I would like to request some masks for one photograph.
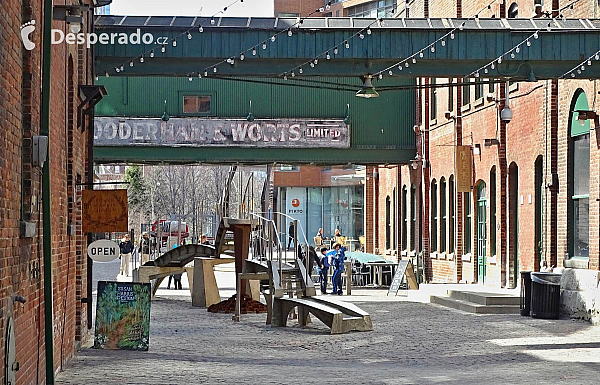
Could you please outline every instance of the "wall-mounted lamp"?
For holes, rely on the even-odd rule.
[[[422,159],[420,155],[418,153],[413,160],[410,161],[412,169],[415,170],[420,166]]]
[[[577,114],[577,119],[580,126],[582,127],[586,124],[587,120],[594,120],[596,128],[600,126],[599,117],[599,116],[595,111],[589,110],[579,110],[575,111],[572,111]]]
[[[76,34],[81,31],[81,26],[83,22],[83,12],[87,12],[91,9],[86,5],[54,5],[53,10],[53,20],[59,20],[64,21],[68,24],[70,28],[70,32]]]
[[[247,121],[251,122],[254,121],[254,116],[252,112],[252,102],[250,99],[249,104],[249,112],[246,118],[247,120]]]
[[[167,112],[167,100],[165,100],[164,103],[164,111],[162,116],[161,119],[165,122],[169,121],[170,117],[168,113]]]
[[[455,117],[454,112],[449,111],[445,111],[445,113],[444,114],[446,119],[454,119]]]

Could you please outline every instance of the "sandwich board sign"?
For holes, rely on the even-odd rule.
[[[150,302],[151,295],[149,283],[116,282],[98,281],[94,347],[101,349],[113,349],[147,351],[149,344]]]
[[[414,272],[414,268],[410,260],[401,260],[398,264],[397,268],[388,292],[387,294],[392,293],[397,294],[401,287],[404,277],[406,277],[408,284],[408,289],[418,290],[418,284]]]

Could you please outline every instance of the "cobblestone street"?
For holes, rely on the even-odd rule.
[[[395,300],[391,302],[355,302],[371,314],[375,331],[331,336],[324,325],[313,317],[313,323],[307,328],[298,327],[296,321],[290,321],[288,328],[273,328],[265,325],[266,315],[244,315],[241,323],[234,323],[229,314],[210,314],[205,309],[193,308],[188,295],[173,296],[165,293],[151,303],[150,351],[146,352],[114,351],[86,348],[79,352],[66,370],[57,376],[56,384],[209,384],[220,383],[253,384],[291,384],[304,383],[335,384],[419,384],[447,383],[466,384],[510,384],[525,383],[548,384],[597,384],[600,373],[600,329],[582,321],[562,320],[540,320],[514,315],[474,315],[429,304]]]

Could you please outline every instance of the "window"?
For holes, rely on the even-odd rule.
[[[387,250],[391,249],[391,231],[392,227],[391,212],[391,201],[390,196],[386,197],[386,248]]]
[[[479,83],[475,85],[475,99],[476,101],[484,97],[484,85],[483,83]]]
[[[183,95],[183,114],[211,114],[211,95]]]
[[[468,254],[471,253],[472,233],[471,234],[472,221],[471,194],[469,191],[464,194],[464,210],[465,214],[464,225],[464,254]]]
[[[590,174],[590,121],[579,121],[576,113],[571,112],[572,116],[570,121],[569,164],[568,192],[569,200],[568,214],[571,234],[569,234],[569,253],[571,257],[580,258],[589,258],[589,196]],[[577,95],[575,100],[574,107],[570,111],[589,110],[586,94],[581,90]]]
[[[407,244],[407,231],[409,224],[408,220],[407,207],[407,190],[406,186],[403,186],[401,207],[402,211],[402,238],[401,242],[402,250],[406,250],[408,245]]]
[[[433,180],[431,186],[431,245],[431,251],[438,251],[437,244],[437,223],[438,219],[437,202],[437,184],[435,180]]]
[[[276,167],[276,171],[286,172],[287,171],[300,171],[300,167],[295,165],[291,165],[281,164]]]
[[[516,3],[512,3],[509,8],[508,11],[508,18],[518,18],[518,6]]]
[[[464,78],[463,80],[462,93],[462,106],[467,106],[470,102],[470,81],[468,78]]]
[[[453,111],[454,99],[454,88],[453,86],[449,86],[448,89],[448,111]],[[453,83],[453,79],[449,77],[448,82],[449,84]]]
[[[447,219],[446,212],[446,182],[443,177],[440,182],[440,214],[441,218],[440,229],[440,238],[441,236],[440,245],[440,250],[445,253],[446,249],[446,223]]]
[[[411,250],[416,250],[415,238],[416,220],[416,188],[413,184],[411,187],[411,217],[410,240],[410,246]]]
[[[436,119],[437,115],[437,88],[435,88],[436,80],[437,79],[431,79],[431,85],[435,86],[430,89],[430,120]]]
[[[490,172],[490,238],[491,254],[492,256],[496,255],[496,201],[496,170],[493,166]]]
[[[366,17],[370,18],[383,17],[392,17],[396,8],[397,0],[380,0],[361,4],[353,7],[349,7],[347,13],[348,17]]]
[[[449,228],[450,226],[449,243],[449,247],[448,252],[453,253],[454,251],[454,243],[455,235],[454,231],[455,215],[454,200],[455,202],[454,193],[454,179],[451,175],[449,182],[449,199],[450,221]]]

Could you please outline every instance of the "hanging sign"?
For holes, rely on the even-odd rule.
[[[472,178],[472,152],[470,146],[456,146],[456,178],[457,192],[471,192]]]
[[[115,282],[99,281],[98,283],[94,347],[102,349],[115,349],[147,351],[149,344],[150,302],[150,283]]]
[[[83,190],[82,195],[82,231],[86,233],[109,232],[128,232],[128,212],[127,189],[119,190]]]
[[[159,118],[151,119],[146,118],[128,119],[113,117],[97,117],[94,123],[94,146],[120,146],[141,145],[164,146],[224,147],[313,148],[350,148],[349,126],[342,120],[301,119],[263,119],[250,122],[244,119],[172,118],[166,122]]]
[[[99,262],[109,262],[118,258],[120,254],[120,250],[119,246],[116,242],[109,240],[99,240],[90,244],[87,249],[88,256],[93,260]]]

